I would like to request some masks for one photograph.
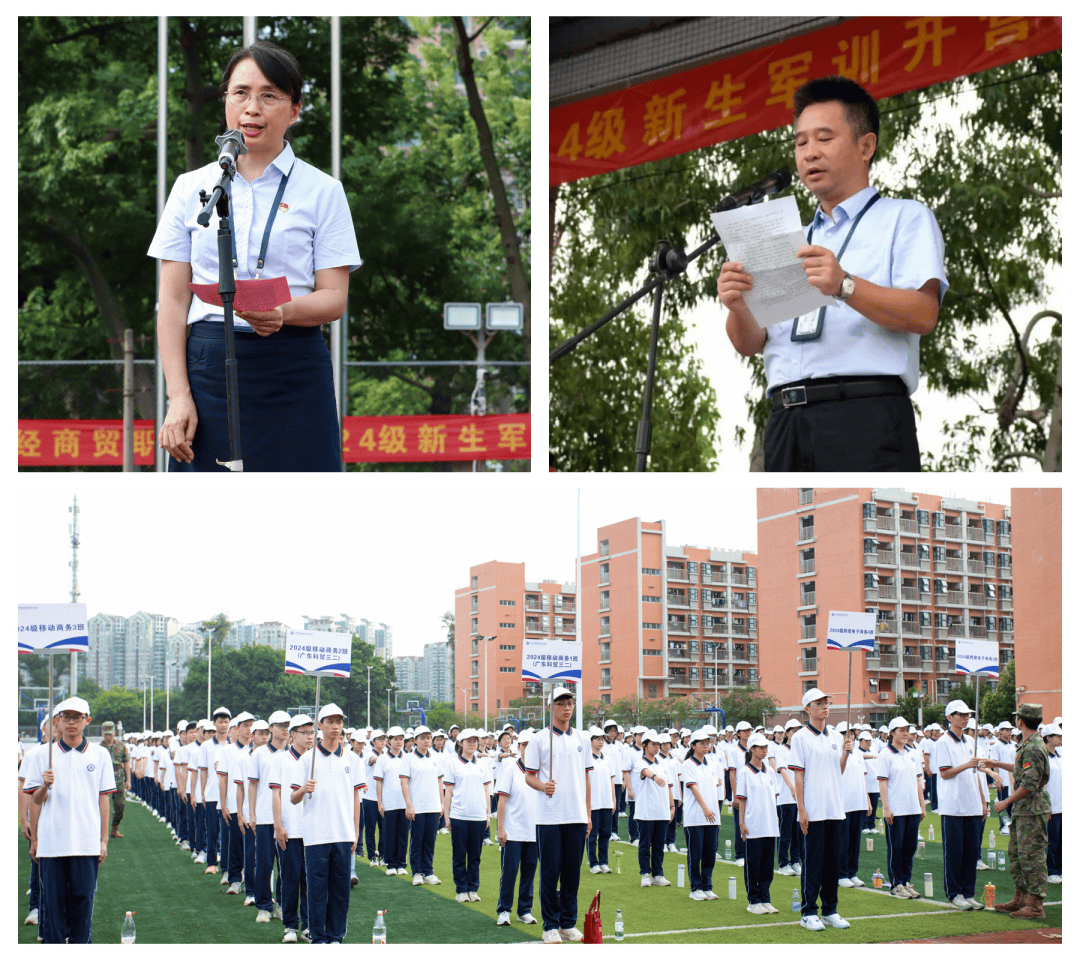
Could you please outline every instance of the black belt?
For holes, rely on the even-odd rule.
[[[882,376],[878,377],[836,377],[804,380],[780,386],[773,389],[771,398],[774,410],[829,401],[895,395],[908,396],[907,387],[898,376]]]

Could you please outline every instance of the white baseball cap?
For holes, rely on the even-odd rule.
[[[660,735],[653,729],[647,729],[642,736],[642,743],[651,741],[659,744],[661,741]]]
[[[818,688],[814,687],[804,693],[802,699],[802,705],[804,709],[812,702],[826,698],[828,695],[824,693]]]
[[[89,705],[85,699],[76,696],[67,698],[56,707],[55,714],[67,711],[77,712],[89,717],[91,714]]]
[[[305,714],[297,714],[290,719],[289,724],[289,730],[293,730],[298,727],[314,723],[311,717]]]
[[[910,726],[909,722],[902,717],[898,716],[891,720],[888,726],[888,731],[890,732],[901,727],[906,728]]]
[[[755,733],[750,736],[747,743],[747,747],[750,748],[758,746],[768,747],[768,740],[762,733]]]
[[[269,725],[268,721],[264,720],[256,720],[252,726],[252,732],[260,730],[269,730]]]
[[[783,729],[786,731],[792,729],[802,727],[802,722],[795,718],[790,718],[786,723]]]
[[[241,723],[249,721],[254,721],[254,717],[250,712],[244,711],[232,719],[232,723],[237,726]]]
[[[405,734],[403,729],[399,726],[395,725],[388,729],[386,734],[387,738],[391,738],[397,736],[404,736]]]
[[[953,700],[946,705],[945,714],[948,717],[955,713],[973,714],[973,711],[961,700]]]
[[[740,732],[743,730],[752,730],[752,726],[746,721],[740,721],[736,724],[734,732]]]
[[[420,725],[413,730],[413,736],[417,737],[424,733],[429,734],[433,732],[425,725]]]
[[[335,716],[340,716],[344,721],[344,713],[341,707],[334,703],[330,703],[319,710],[318,719],[320,723],[325,719]]]
[[[565,696],[576,697],[575,691],[564,686],[558,686],[553,689],[549,702],[553,703],[558,699]]]
[[[267,720],[267,723],[271,725],[278,724],[287,724],[291,721],[289,715],[286,711],[278,710],[272,713]]]

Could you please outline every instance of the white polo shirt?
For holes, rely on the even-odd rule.
[[[593,769],[589,772],[590,780],[590,798],[592,810],[614,810],[614,802],[612,786],[614,776],[609,760],[601,755],[592,754]]]
[[[651,761],[643,753],[636,759],[631,775],[637,799],[635,813],[635,820],[668,821],[671,815],[670,804],[671,794],[670,781],[668,781],[669,772],[659,756]],[[666,780],[666,785],[662,787],[650,776],[645,775],[646,769]]]
[[[682,802],[682,786],[680,777],[681,769],[681,762],[670,751],[666,758],[662,754],[657,757],[668,771],[662,775],[671,787],[673,800],[677,803]]]
[[[586,804],[585,790],[586,776],[593,766],[591,744],[586,734],[571,726],[564,732],[552,726],[541,730],[527,746],[524,768],[543,782],[554,780],[556,784],[555,792],[551,797],[538,791],[536,814],[538,825],[573,823],[589,823],[590,812]]]
[[[491,782],[485,765],[479,763],[476,756],[467,761],[455,752],[453,761],[449,765],[443,783],[454,788],[450,805],[449,814],[452,819],[475,821],[485,821],[490,817],[489,794],[487,788]]]
[[[99,745],[89,743],[84,737],[80,745],[74,748],[68,747],[62,740],[54,744],[52,762],[55,779],[47,800],[41,807],[38,823],[37,857],[101,856],[101,818],[99,798],[115,792],[116,788],[112,759],[108,752]],[[43,767],[39,760],[34,763],[35,770],[27,770],[23,788],[25,793],[32,793],[43,784]],[[44,762],[48,764],[48,755],[45,751]]]
[[[941,771],[966,763],[974,757],[975,743],[967,735],[957,740],[951,729],[936,741],[931,761],[934,772],[939,774],[937,779],[938,813],[944,816],[981,816],[983,808],[979,780],[985,779],[984,774],[973,768],[965,770],[948,779],[940,775]]]
[[[269,742],[258,748],[250,755],[248,763],[248,790],[256,790],[256,824],[274,824],[271,785],[280,767],[278,756],[282,751],[273,747],[273,743]],[[246,793],[245,804],[249,802]]]
[[[810,820],[846,820],[843,799],[843,788],[840,768],[843,746],[843,737],[827,724],[824,731],[818,731],[808,720],[789,740],[790,751],[789,770],[803,772],[803,794],[804,808]]]
[[[399,768],[399,781],[408,780],[410,797],[414,813],[440,813],[442,808],[442,795],[441,791],[442,765],[434,751],[430,747],[426,755],[422,755],[415,750],[404,756]],[[384,803],[385,805],[386,787],[384,783]]]
[[[400,752],[396,757],[388,752],[381,755],[374,766],[373,779],[376,783],[382,781],[382,799],[384,810],[388,811],[401,809],[405,808],[404,796],[401,790],[400,778],[404,764],[405,754]],[[376,791],[375,798],[379,799]]]
[[[1002,743],[1000,739],[996,739],[990,750],[990,759],[1011,763],[1015,763],[1016,745],[1010,742]],[[1004,790],[1008,796],[1012,791],[1013,778],[1011,772],[1005,769],[1001,769],[994,771],[1002,777]]]
[[[292,783],[297,779],[306,780],[310,774],[311,758],[309,754],[298,755],[294,747],[290,746],[274,755],[277,765],[270,782],[271,789],[278,789],[281,793],[281,818],[282,826],[290,839],[303,839],[303,803],[294,805],[291,801]],[[302,768],[305,757],[308,765],[306,771]]]
[[[242,746],[238,743],[226,744],[219,751],[217,755],[217,774],[225,774],[226,780],[226,808],[230,814],[237,814],[236,784],[244,781],[246,774],[246,760],[249,755],[248,750],[250,744]]]
[[[848,757],[842,776],[842,783],[844,791],[845,812],[866,811],[868,807],[868,799],[865,781],[866,769],[862,754],[856,747]]]
[[[357,839],[354,815],[354,798],[363,781],[354,753],[346,751],[340,742],[333,753],[327,752],[320,744],[314,747],[316,788],[313,794],[305,794],[301,804],[303,808],[303,838],[306,846],[331,843],[353,843]],[[302,787],[310,777],[310,765],[297,763],[293,768],[292,790]]]
[[[1062,784],[1062,758],[1059,752],[1049,754],[1049,778],[1045,788],[1050,797],[1052,810],[1051,814],[1061,814],[1063,809]]]
[[[795,804],[797,801],[780,772],[783,769],[789,769],[791,754],[790,748],[785,744],[776,744],[775,758],[776,771],[779,793],[777,800],[777,805]],[[793,774],[789,773],[794,783]]]
[[[868,794],[880,792],[877,780],[878,760],[878,755],[872,752],[860,752],[865,769],[864,776],[864,781]]]
[[[750,764],[745,763],[737,771],[735,797],[744,799],[744,810],[742,822],[746,824],[748,838],[779,837],[779,827],[776,801],[779,793],[775,772],[765,762],[759,772]]]
[[[503,814],[503,824],[507,840],[526,843],[536,843],[536,828],[535,809],[537,801],[537,792],[526,784],[524,764],[520,759],[516,760],[506,759],[500,766],[495,786],[496,794],[506,797]]]
[[[878,780],[887,784],[889,808],[894,816],[919,814],[922,808],[920,803],[921,787],[921,754],[918,750],[898,752],[893,745],[888,745],[878,756]]]
[[[720,822],[720,808],[717,802],[716,779],[714,772],[706,762],[699,761],[691,754],[682,765],[682,780],[684,791],[683,821],[686,827],[701,826],[717,826]],[[690,787],[695,785],[706,805],[715,816],[714,821],[710,824]]]
[[[220,792],[216,764],[219,751],[226,749],[230,746],[226,741],[218,742],[216,736],[208,739],[199,747],[197,763],[200,771],[199,775],[200,783],[202,778],[201,773],[203,769],[207,770],[205,794],[204,798],[207,803],[220,801]]]

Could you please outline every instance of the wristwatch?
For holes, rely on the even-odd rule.
[[[833,297],[842,302],[848,300],[855,290],[855,279],[849,274],[845,272],[841,285],[839,293]]]

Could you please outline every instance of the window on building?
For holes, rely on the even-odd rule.
[[[512,644],[501,644],[499,647],[500,650],[506,650],[511,651],[516,650],[516,645]]]
[[[799,493],[799,505],[805,505],[813,503],[813,488],[800,488]]]
[[[643,567],[640,572],[644,575],[653,575],[658,576],[661,574],[661,570],[658,568],[647,568]]]
[[[610,616],[604,616],[600,618],[600,632],[601,636],[608,635],[610,634]]]
[[[478,638],[473,637],[471,641],[471,652],[472,656],[478,655]],[[475,624],[474,626],[474,633],[475,631]]]
[[[500,605],[509,606],[516,606],[516,600],[500,600],[499,603]]]
[[[611,675],[610,668],[601,668],[600,683],[600,687],[611,687]]]
[[[600,645],[600,657],[601,661],[606,661],[610,660],[610,642],[602,642]]]
[[[647,696],[650,698],[655,698],[657,695],[657,685],[653,683],[649,683],[647,686]]]
[[[512,666],[506,667],[501,666],[499,669],[499,672],[504,673],[508,673],[513,674],[517,672],[517,668]]]
[[[609,540],[600,540],[599,543],[599,556],[609,556]]]
[[[478,698],[478,694],[479,686],[477,681],[472,684],[472,690],[471,694],[473,700]]]
[[[610,705],[611,701],[611,694],[602,694],[600,698],[603,703]]]
[[[478,586],[478,576],[471,576],[471,588],[475,590]]]
[[[478,609],[478,596],[471,596],[471,612],[475,613]]]
[[[505,629],[516,629],[516,624],[511,622],[500,622],[500,628]]]

